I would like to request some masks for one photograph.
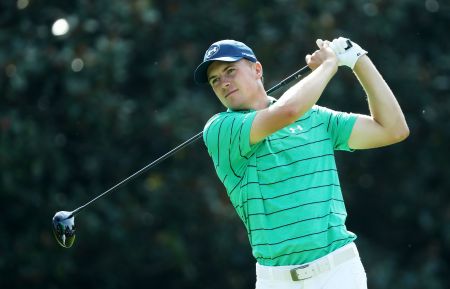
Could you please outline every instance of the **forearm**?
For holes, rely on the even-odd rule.
[[[289,89],[280,97],[276,103],[263,110],[258,111],[253,122],[250,137],[250,143],[255,144],[274,132],[294,122],[298,119],[316,103],[328,83],[336,72],[337,68],[336,61],[325,61],[315,69],[315,70],[302,80]]]
[[[394,136],[398,136],[407,135],[409,132],[406,121],[400,106],[390,88],[367,55],[363,55],[358,60],[354,68],[354,72],[367,95],[371,117],[390,134]]]
[[[300,117],[312,107],[318,100],[329,82],[336,72],[337,68],[336,63],[332,61],[325,61],[305,78],[287,90],[279,99],[273,109],[280,107],[288,108],[293,121],[294,121]]]
[[[294,122],[313,106],[317,101],[328,83],[337,71],[337,59],[335,54],[327,44],[323,44],[321,40],[316,41],[319,48],[311,55],[307,54],[306,59],[307,65],[315,70],[302,80],[293,86],[284,93],[275,104],[258,111],[253,121],[250,136],[250,143],[253,144],[259,142],[269,135]]]

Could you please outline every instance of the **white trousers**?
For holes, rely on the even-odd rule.
[[[355,244],[351,243],[325,256],[307,264],[308,269],[313,268],[313,272],[311,277],[302,275],[304,269],[301,269],[299,276],[301,280],[293,281],[290,270],[299,267],[299,265],[287,266],[263,266],[257,263],[256,268],[257,279],[256,284],[256,289],[367,289],[367,278]]]

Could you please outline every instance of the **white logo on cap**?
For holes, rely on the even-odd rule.
[[[212,46],[206,51],[205,55],[205,59],[209,59],[210,58],[218,52],[220,47],[218,45],[214,45]]]

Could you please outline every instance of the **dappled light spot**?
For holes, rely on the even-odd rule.
[[[84,68],[84,64],[83,60],[79,58],[75,58],[74,60],[73,58],[71,65],[71,69],[75,72],[79,72]]]
[[[22,10],[28,7],[29,3],[29,0],[18,0],[17,3],[17,8],[20,10]]]
[[[60,36],[64,35],[68,32],[70,27],[69,24],[66,19],[62,18],[55,21],[52,26],[52,34],[56,36]]]
[[[439,11],[439,5],[438,1],[434,0],[426,0],[425,3],[425,7],[427,10],[428,11],[434,13]]]

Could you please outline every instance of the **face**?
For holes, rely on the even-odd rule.
[[[258,89],[261,84],[262,70],[261,64],[258,62],[254,63],[244,59],[234,62],[228,62],[214,61],[209,67],[207,71],[208,81],[216,95],[225,107],[237,110],[251,109],[258,96],[259,91]]]

